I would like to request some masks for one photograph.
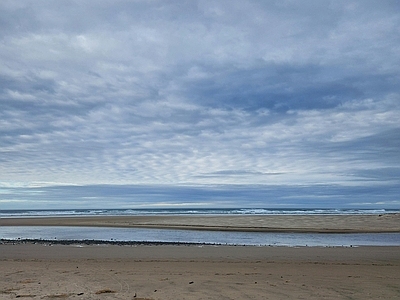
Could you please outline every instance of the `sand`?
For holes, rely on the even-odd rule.
[[[0,226],[93,226],[118,227],[172,228],[183,229],[245,231],[284,232],[323,232],[327,233],[390,232],[400,232],[400,214],[384,214],[380,215],[291,215],[229,216],[104,216],[82,217],[53,217],[21,218],[0,218]]]
[[[230,246],[139,245],[133,246],[101,245],[58,245],[17,242],[13,243],[0,243],[0,299],[26,298],[31,299],[201,299],[400,299],[400,247],[278,247]],[[39,225],[180,228],[197,229],[256,231],[333,232],[399,232],[400,222],[398,214],[366,216],[240,216],[234,217],[208,216],[188,217],[184,216],[144,217],[18,218],[0,218],[0,226]]]
[[[19,244],[15,245],[0,245],[0,299],[26,298],[31,299],[277,299],[400,299],[400,247],[321,248],[313,247],[290,248],[286,247],[220,246],[141,246],[69,245]]]

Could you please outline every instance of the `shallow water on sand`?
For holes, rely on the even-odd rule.
[[[220,244],[237,245],[261,245],[284,246],[396,246],[400,246],[400,233],[368,233],[346,234],[302,233],[279,233],[257,232],[237,232],[215,231],[182,230],[160,229],[128,228],[72,227],[31,226],[6,226],[0,228],[0,238],[5,239],[34,239],[57,240],[93,240],[116,241],[149,242],[192,243]]]

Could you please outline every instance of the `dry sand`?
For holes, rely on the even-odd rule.
[[[37,299],[208,299],[400,299],[400,247],[321,248],[311,247],[291,248],[287,247],[213,246],[109,246],[99,245],[85,246],[77,245],[73,246],[26,244],[0,245],[0,299],[28,298]]]
[[[302,232],[334,232],[338,233],[363,232],[400,232],[400,214],[384,214],[380,215],[280,215],[242,216],[104,216],[82,217],[53,217],[21,218],[4,218],[0,219],[0,226],[91,226],[118,227],[174,228],[185,229],[256,231]]]

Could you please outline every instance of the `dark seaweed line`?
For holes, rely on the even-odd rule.
[[[191,246],[212,245],[227,245],[225,244],[218,243],[192,242],[173,242],[151,241],[120,241],[98,240],[92,240],[88,239],[82,240],[61,240],[39,239],[0,239],[0,244],[6,245],[15,244],[40,244],[63,245],[107,245],[128,246],[147,245],[151,246],[164,245]]]

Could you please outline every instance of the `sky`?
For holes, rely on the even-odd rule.
[[[396,0],[373,1],[369,0],[300,1],[284,0],[139,0],[55,1],[1,0],[0,5],[0,209],[116,208],[175,207],[261,207],[400,208],[400,2]]]

